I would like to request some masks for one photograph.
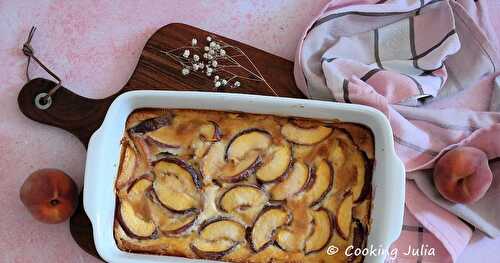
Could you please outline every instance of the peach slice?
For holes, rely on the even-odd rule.
[[[332,126],[344,132],[348,135],[350,139],[359,149],[365,153],[368,159],[373,160],[375,156],[374,143],[374,136],[369,127],[358,124],[352,123],[333,123]]]
[[[165,235],[169,236],[173,235],[177,235],[181,234],[189,229],[195,223],[198,216],[197,211],[193,212],[189,212],[182,214],[173,212],[166,208],[160,203],[155,195],[153,190],[150,187],[146,195],[146,203],[138,203],[144,205],[143,209],[150,215],[152,221],[158,226],[158,230]]]
[[[231,139],[228,144],[226,149],[225,156],[225,160],[240,160],[244,159],[247,154],[252,151],[260,151],[268,148],[271,144],[271,135],[266,131],[259,129],[254,128],[250,128],[240,132]]]
[[[245,179],[254,173],[261,163],[261,159],[259,153],[255,151],[248,153],[243,160],[230,160],[227,162],[224,160],[225,146],[222,142],[215,142],[212,146],[201,162],[201,168],[204,177],[208,180],[214,179],[219,183],[225,182],[230,183],[235,183]]]
[[[352,188],[353,196],[354,203],[358,204],[364,201],[369,195],[371,191],[372,187],[373,162],[374,161],[368,159],[364,153],[361,153],[362,158],[361,159],[363,163],[361,166],[360,164],[356,170],[357,174],[356,181]]]
[[[329,154],[328,159],[332,164],[335,167],[340,167],[344,165],[348,157],[347,158],[346,154],[342,148],[336,145],[330,150]]]
[[[200,190],[202,186],[202,179],[200,174],[198,170],[185,161],[181,159],[169,156],[167,156],[153,162],[153,171],[156,176],[160,176],[171,174],[176,174],[182,178],[184,184],[188,186],[192,189],[194,186],[195,190]]]
[[[217,179],[224,182],[233,183],[239,182],[245,179],[251,175],[255,173],[256,169],[261,166],[261,158],[257,152],[250,152],[246,157],[246,158],[240,161],[231,161],[223,166]]]
[[[201,159],[207,154],[213,143],[220,141],[222,137],[222,133],[218,125],[214,121],[209,121],[207,124],[201,125],[199,131],[200,135],[196,138],[192,139],[191,145],[189,147],[193,149],[195,159]]]
[[[332,133],[333,129],[328,127],[322,126],[311,128],[302,128],[295,125],[291,123],[287,123],[282,127],[281,132],[284,137],[289,141],[297,144],[304,145],[310,145],[318,143],[322,141],[328,137]]]
[[[168,113],[158,117],[147,119],[143,121],[128,130],[132,133],[138,134],[142,134],[156,130],[160,128],[171,124],[174,117],[172,113],[168,112]]]
[[[171,211],[180,212],[186,212],[194,210],[200,205],[198,197],[196,194],[201,187],[201,178],[196,170],[184,161],[174,158],[166,157],[154,163],[153,171],[155,175],[155,179],[153,183],[154,192],[159,202]]]
[[[195,222],[198,216],[198,214],[194,213],[185,216],[175,217],[165,217],[161,219],[159,225],[159,229],[163,234],[168,235],[176,235],[181,233],[185,231],[192,226]]]
[[[167,177],[167,179],[161,181],[156,179],[153,185],[154,191],[155,196],[162,205],[167,209],[173,212],[184,213],[195,211],[199,205],[197,200],[191,195],[187,193],[175,190],[174,186],[180,186],[179,182],[175,180],[171,177]]]
[[[211,146],[206,154],[201,161],[200,165],[202,174],[204,178],[211,180],[212,178],[217,177],[220,172],[222,168],[226,163],[224,159],[225,148],[225,144],[221,142],[216,142]]]
[[[145,175],[138,178],[131,183],[127,191],[130,200],[131,199],[136,199],[133,197],[143,196],[149,189],[152,185],[152,178],[146,175]]]
[[[223,211],[231,214],[235,214],[239,216],[247,223],[252,223],[265,205],[268,200],[266,193],[258,187],[253,185],[235,185],[224,192],[221,196],[218,203],[219,208]]]
[[[195,139],[192,144],[192,148],[194,149],[194,156],[196,159],[200,159],[204,157],[208,152],[212,145],[212,142],[201,139]]]
[[[362,194],[365,183],[366,182],[364,174],[365,171],[359,171],[359,169],[354,169],[354,172],[357,174],[353,177],[355,177],[355,181],[351,189],[351,190],[353,193],[353,198],[355,201],[353,202],[357,203],[358,198],[360,198]]]
[[[270,152],[262,166],[257,170],[256,175],[257,178],[260,182],[265,183],[272,182],[278,180],[286,175],[287,170],[289,169],[292,157],[291,147],[287,142],[285,144],[273,147],[271,147]]]
[[[127,190],[127,200],[131,202],[133,205],[138,204],[139,204],[144,201],[147,196],[147,195],[152,189],[152,183],[153,185],[152,178],[148,175],[144,175],[134,180],[130,183],[129,182],[129,186]],[[142,209],[140,212],[143,211]]]
[[[339,234],[342,238],[346,240],[349,238],[352,219],[353,198],[352,191],[351,193],[350,191],[345,194],[343,199],[340,203],[337,211],[336,218],[335,223],[336,221],[336,229]]]
[[[199,238],[195,239],[191,246],[194,253],[203,258],[214,259],[219,259],[228,253],[233,249],[241,242],[245,239],[245,229],[241,224],[226,218],[214,218],[206,221],[200,225]]]
[[[304,242],[303,238],[289,230],[290,229],[280,229],[277,231],[276,238],[276,246],[285,251],[290,252],[300,252],[303,250],[304,246]]]
[[[191,136],[188,137],[180,135],[175,127],[175,124],[172,124],[172,126],[165,126],[153,131],[146,133],[146,139],[148,143],[158,146],[161,148],[180,148],[186,145],[187,141],[192,139]]]
[[[221,140],[222,136],[223,135],[221,130],[217,123],[213,121],[208,121],[208,123],[201,126],[200,127],[199,131],[200,135],[200,137],[207,141],[212,142],[216,142]]]
[[[228,218],[221,217],[219,218],[210,219],[204,222],[200,226],[199,233],[199,237],[206,240],[212,240],[212,241],[224,239],[225,240],[231,240],[236,242],[243,241],[245,238],[246,231],[244,226]]]
[[[329,162],[323,159],[317,164],[310,174],[311,178],[306,190],[305,194],[307,202],[309,203],[311,207],[316,205],[320,203],[332,189],[334,172]]]
[[[122,154],[122,161],[120,165],[119,170],[120,176],[117,177],[116,186],[117,189],[121,189],[123,187],[128,186],[131,179],[134,178],[134,173],[138,165],[137,157],[135,152],[129,142],[125,142]]]
[[[130,202],[125,200],[118,203],[117,218],[124,231],[132,238],[139,239],[147,239],[154,238],[157,232],[156,225],[152,221],[144,219],[138,216],[134,210],[134,208]]]
[[[270,189],[271,199],[274,200],[283,200],[295,194],[296,194],[305,189],[306,184],[307,185],[309,177],[309,171],[307,166],[301,162],[295,162],[287,178],[281,182],[275,185]]]
[[[146,134],[143,139],[147,146],[154,148],[158,152],[162,151],[175,152],[179,152],[184,149],[181,149],[182,145],[180,141],[176,138],[175,131],[168,127],[164,127],[150,133]],[[175,135],[170,135],[170,139],[165,133],[173,134]]]
[[[143,201],[147,192],[151,190],[152,182],[149,177],[140,177],[130,184],[130,186],[127,191],[128,200],[117,201],[117,218],[124,231],[126,232],[128,236],[138,239],[146,239],[153,238],[157,233],[157,229],[155,224],[153,221],[142,216],[142,206],[135,206],[133,205]]]
[[[352,245],[353,249],[353,251],[357,249],[362,249],[366,246],[366,242],[367,240],[365,239],[366,233],[365,227],[363,225],[358,219],[354,218],[352,223],[351,226],[351,235],[349,239]],[[364,256],[360,255],[356,256],[357,255],[352,255],[348,258],[348,262],[363,262]]]
[[[218,182],[235,183],[244,180],[255,172],[262,165],[261,151],[269,147],[271,143],[271,136],[266,131],[254,128],[250,128],[240,132],[232,138],[223,150],[223,143],[215,143],[205,157],[202,163],[202,168],[204,175],[208,178],[214,177]],[[219,157],[222,153],[224,158]]]
[[[192,124],[195,130],[191,133],[184,134],[180,133],[178,125],[173,124],[174,127],[168,126],[162,127],[156,130],[146,133],[148,142],[156,145],[162,148],[180,148],[182,147],[187,148],[191,147],[191,144],[196,140],[200,140],[206,142],[215,142],[219,141],[222,137],[222,133],[217,123],[210,121],[200,124],[196,123]]]
[[[294,252],[302,254],[304,250],[306,239],[308,238],[308,234],[312,231],[312,224],[310,224],[313,218],[310,212],[310,208],[304,205],[303,200],[297,198],[293,198],[279,203],[286,204],[286,207],[291,214],[291,218],[299,220],[292,220],[287,226],[279,227],[276,231],[276,239],[274,245],[284,251],[289,252]]]
[[[304,251],[306,255],[323,250],[327,245],[332,237],[333,221],[332,217],[329,211],[323,208],[321,208],[315,211],[312,211],[313,221],[312,219],[313,228],[312,232],[306,241]]]
[[[284,206],[269,206],[264,208],[261,213],[258,217],[253,226],[249,234],[249,241],[253,250],[257,252],[262,250],[273,243],[275,239],[276,228],[277,229],[282,226],[289,224],[291,221],[291,217],[289,212],[285,210]]]
[[[191,250],[199,257],[204,259],[217,260],[223,257],[227,254],[231,252],[234,248],[238,246],[239,243],[236,243],[230,240],[224,240],[224,239],[212,241],[213,240],[195,239],[190,246]]]

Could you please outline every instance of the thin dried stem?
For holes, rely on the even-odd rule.
[[[203,76],[202,73],[207,71],[205,69],[210,66],[213,70],[212,75],[224,73],[227,75],[225,76],[219,76],[225,79],[229,77],[227,81],[228,85],[232,81],[237,83],[236,79],[242,79],[252,81],[262,81],[272,91],[274,95],[279,96],[264,78],[259,70],[249,57],[245,54],[241,48],[230,45],[223,41],[212,37],[213,40],[221,46],[221,49],[232,49],[238,54],[232,55],[223,55],[215,54],[212,59],[209,60],[205,59],[206,68],[197,71],[190,71],[197,76]],[[191,70],[195,67],[193,65],[202,61],[195,61],[192,57],[184,57],[174,53],[183,50],[190,50],[198,52],[200,55],[206,52],[197,46],[185,46],[161,52],[171,58],[183,67]],[[252,77],[241,76],[232,72],[227,70],[231,68],[241,68]],[[234,58],[243,57],[249,62],[253,69],[250,69],[242,65]],[[210,61],[215,61],[219,62],[224,61],[228,61],[233,64],[220,64],[216,67],[211,67],[211,65]]]

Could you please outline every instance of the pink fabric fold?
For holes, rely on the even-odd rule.
[[[449,262],[456,261],[458,256],[468,243],[473,232],[467,227],[463,228],[463,222],[433,203],[427,201],[427,199],[420,191],[413,182],[407,182],[406,194],[415,199],[415,202],[407,203],[406,208],[409,215],[405,215],[405,224],[402,235],[398,241],[393,244],[392,248],[397,248],[400,256],[393,262],[414,262],[419,259],[424,262]],[[404,255],[409,246],[416,248],[427,245],[431,248],[435,248],[435,255]],[[410,226],[421,226],[425,228],[422,233],[410,231]],[[420,242],[418,242],[419,235],[425,235],[425,233],[429,234],[424,241],[422,236]]]
[[[447,150],[462,145],[469,145],[482,149],[492,159],[500,157],[500,128],[500,113],[494,111],[493,106],[498,92],[493,85],[499,65],[495,48],[476,22],[487,24],[488,20],[478,15],[469,16],[464,6],[473,1],[459,1],[421,0],[390,1],[364,1],[348,5],[345,1],[332,1],[310,25],[304,34],[297,51],[294,70],[297,85],[309,98],[367,105],[379,109],[388,117],[393,131],[396,150],[409,172],[432,168],[436,160]],[[419,190],[416,184],[411,181],[407,182],[407,208],[431,235],[447,251],[432,258],[426,258],[426,262],[455,262],[468,243],[472,233],[470,227],[455,216],[435,203]],[[407,229],[415,229],[409,223],[405,221]]]
[[[354,75],[349,81],[349,98],[352,103],[368,105],[380,110],[388,117],[392,127],[396,144],[396,149],[400,158],[405,162],[407,172],[432,168],[436,160],[445,152],[457,146],[471,146],[481,149],[488,155],[489,159],[494,159],[500,157],[500,141],[494,138],[500,138],[500,113],[494,112],[481,112],[469,110],[464,107],[456,108],[452,105],[442,109],[417,108],[397,105],[391,106],[389,99],[378,92],[371,86]],[[474,103],[473,97],[469,96],[469,92],[465,92],[460,96]],[[482,92],[482,96],[475,96],[480,101],[491,92]],[[489,81],[484,83],[492,87],[493,78],[489,77]],[[481,89],[483,85],[478,85],[470,90]],[[392,92],[397,93],[397,84]],[[460,100],[456,96],[454,100]]]

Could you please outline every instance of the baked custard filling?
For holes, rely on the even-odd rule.
[[[374,158],[374,139],[371,131],[364,125],[337,121],[324,121],[242,113],[202,110],[166,109],[141,109],[135,111],[128,117],[122,144],[122,155],[115,187],[117,200],[114,229],[114,234],[118,247],[123,251],[237,262],[362,262],[364,257],[345,253],[327,254],[328,247],[335,246],[342,252],[365,247],[370,229],[370,211],[372,203],[372,190],[371,183]]]

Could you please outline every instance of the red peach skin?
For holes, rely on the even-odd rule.
[[[437,189],[443,197],[452,202],[468,204],[474,203],[483,197],[489,188],[492,182],[493,176],[488,164],[488,159],[486,154],[482,151],[473,147],[458,147],[447,152],[438,160],[434,169],[434,183]]]
[[[42,169],[34,172],[26,179],[20,190],[20,198],[22,202],[27,208],[34,218],[42,222],[52,224],[60,223],[68,219],[74,212],[78,204],[78,189],[74,181],[62,171],[55,169]]]

